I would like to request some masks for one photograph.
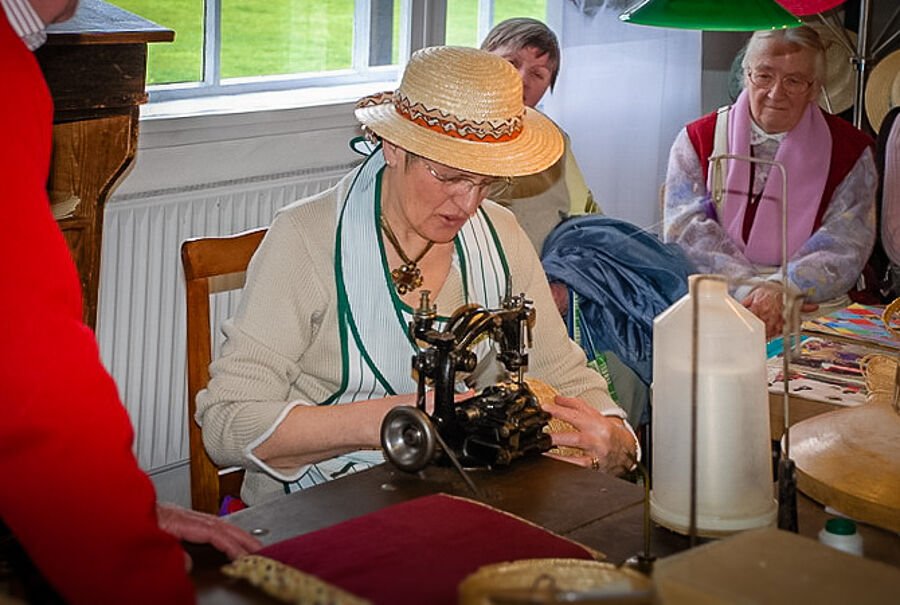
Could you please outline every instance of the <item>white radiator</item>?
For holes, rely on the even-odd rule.
[[[293,201],[319,192],[333,184],[352,167],[345,165],[322,170],[306,171],[216,184],[182,190],[164,190],[114,197],[107,205],[104,219],[97,333],[102,360],[114,378],[135,429],[135,450],[140,466],[151,473],[183,464],[189,457],[186,405],[185,321],[184,281],[180,258],[180,243],[191,237],[230,234],[270,224],[276,210]],[[219,326],[235,307],[237,296],[228,293],[214,296],[211,309],[213,326]],[[222,340],[216,328],[215,357]]]

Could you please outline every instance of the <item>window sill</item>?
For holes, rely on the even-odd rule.
[[[397,81],[377,81],[356,84],[214,96],[152,102],[141,107],[141,148],[153,148],[303,132],[358,125],[352,112],[356,101],[365,96],[397,87]]]
[[[355,101],[364,96],[382,91],[395,89],[397,84],[393,79],[362,83],[302,88],[262,92],[253,92],[229,95],[208,96],[153,102],[141,107],[141,119],[147,121],[208,115],[222,115],[342,104]]]

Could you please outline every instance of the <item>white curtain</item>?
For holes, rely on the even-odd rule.
[[[618,16],[628,3],[621,0],[582,2],[551,0],[548,4],[548,24],[558,35],[562,48],[561,71],[553,93],[546,95],[540,107],[570,135],[573,151],[587,183],[603,213],[658,232],[660,219],[659,188],[664,179],[669,148],[680,128],[701,114],[701,32],[630,25],[619,21]]]

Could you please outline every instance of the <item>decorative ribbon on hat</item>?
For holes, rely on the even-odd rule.
[[[398,115],[409,121],[439,133],[456,138],[478,142],[502,142],[514,140],[521,134],[523,126],[523,112],[511,118],[494,121],[481,121],[462,118],[437,108],[430,108],[420,102],[413,102],[400,91],[378,93],[362,99],[356,105],[357,109],[370,106],[392,103]]]

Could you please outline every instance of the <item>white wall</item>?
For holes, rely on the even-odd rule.
[[[653,231],[659,230],[660,215],[659,190],[664,180],[669,148],[677,133],[685,123],[700,115],[701,36],[699,32],[630,25],[619,21],[620,3],[601,6],[593,12],[584,12],[567,1],[549,21],[560,37],[562,48],[561,70],[555,91],[542,103],[546,111],[571,137],[572,149],[586,181],[603,213]]]

